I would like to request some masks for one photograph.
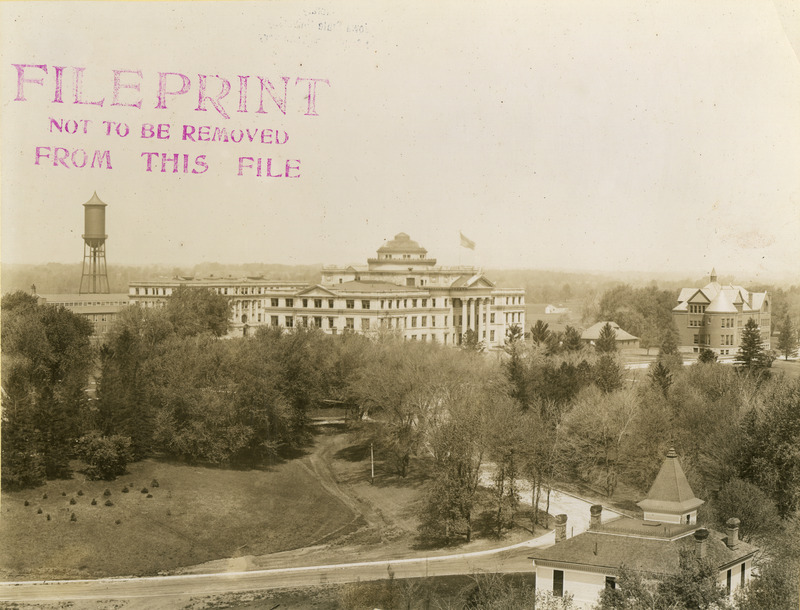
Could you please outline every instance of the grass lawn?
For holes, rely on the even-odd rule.
[[[498,539],[482,525],[481,510],[475,513],[475,538],[468,544],[458,540],[448,547],[431,546],[417,537],[418,516],[429,475],[427,460],[414,459],[409,477],[401,478],[388,470],[377,447],[375,482],[370,480],[369,442],[337,425],[319,426],[308,453],[266,471],[205,468],[152,459],[129,465],[129,473],[112,482],[88,481],[78,472],[72,480],[52,481],[34,490],[3,492],[0,513],[0,580],[24,580],[158,574],[167,572],[200,573],[410,557],[426,553],[470,552],[508,545],[532,537],[526,516],[519,514],[521,526]]]
[[[772,367],[773,371],[777,373],[784,373],[789,381],[800,377],[800,359],[792,359],[787,361],[781,357],[773,362]]]
[[[347,533],[357,516],[345,503],[325,489],[303,458],[279,465],[270,471],[213,469],[149,460],[130,465],[129,473],[112,482],[88,481],[77,472],[72,480],[52,481],[34,490],[3,492],[0,507],[0,579],[74,578],[119,575],[145,575],[225,557],[266,554],[315,544],[335,532]],[[106,487],[112,492],[108,498],[102,495]],[[159,487],[150,485],[155,478]],[[108,499],[114,506],[104,506]],[[121,492],[126,485],[130,492]]]

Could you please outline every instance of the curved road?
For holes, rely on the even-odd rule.
[[[139,601],[149,607],[159,598],[165,601],[170,599],[282,588],[300,587],[384,579],[392,572],[396,578],[404,578],[473,573],[477,571],[508,572],[527,571],[531,565],[527,557],[527,548],[552,545],[554,541],[554,532],[548,532],[540,537],[508,547],[461,554],[405,559],[234,572],[129,578],[107,578],[103,579],[7,582],[0,583],[0,602],[39,602],[122,600]],[[550,514],[564,513],[568,515],[568,535],[575,535],[588,528],[590,502],[555,490],[551,496]],[[620,516],[613,511],[604,508],[603,514],[604,520]]]

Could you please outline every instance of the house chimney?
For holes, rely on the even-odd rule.
[[[602,505],[598,504],[590,506],[590,529],[594,529],[598,528],[601,524]]]
[[[698,528],[694,533],[694,537],[696,544],[696,554],[699,559],[703,559],[707,557],[707,539],[709,535],[709,530],[705,528]]]
[[[555,543],[566,541],[566,534],[567,514],[559,514],[555,516]]]
[[[727,537],[726,543],[729,549],[736,549],[739,541],[739,530],[740,520],[737,518],[730,518],[726,523],[726,529]]]

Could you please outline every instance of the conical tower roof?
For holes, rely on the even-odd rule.
[[[86,206],[107,206],[107,203],[102,202],[95,191],[91,199],[82,205]]]
[[[645,499],[637,503],[644,511],[668,514],[683,514],[694,510],[705,502],[696,498],[689,484],[674,448],[670,448],[665,460]]]

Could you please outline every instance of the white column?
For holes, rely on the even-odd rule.
[[[467,314],[467,305],[466,300],[462,298],[461,301],[462,311],[461,324],[460,335],[462,335],[466,332],[467,328],[468,321]]]
[[[486,298],[481,298],[480,303],[480,311],[479,318],[481,333],[481,339],[483,339],[483,334],[486,332],[488,320],[485,320],[484,318],[486,314]],[[488,333],[486,333],[486,338],[488,341]]]
[[[491,341],[491,297],[486,298],[486,311],[485,309],[486,317],[487,341]]]

